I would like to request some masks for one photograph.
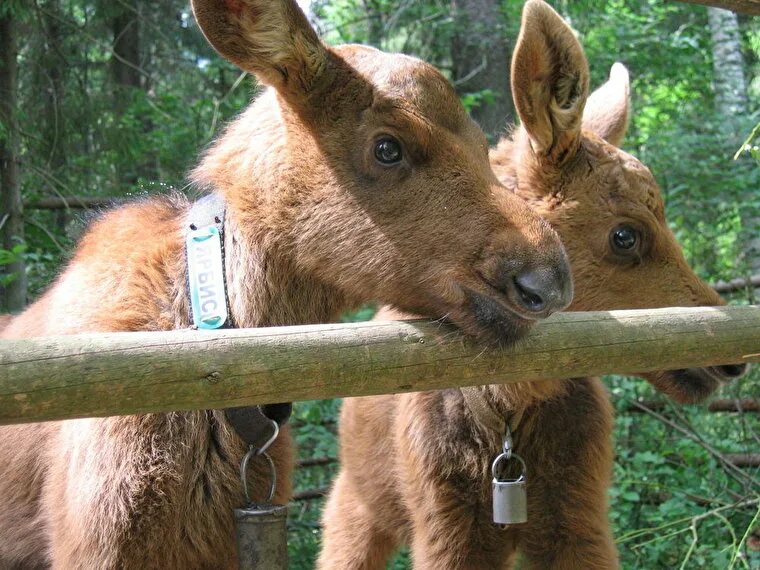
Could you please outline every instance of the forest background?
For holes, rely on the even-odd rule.
[[[255,93],[255,81],[215,55],[198,31],[186,0],[0,0],[0,298],[3,311],[18,311],[42,292],[69,257],[86,223],[104,204],[172,189],[187,190],[185,175],[204,147]],[[662,186],[669,220],[693,268],[710,283],[760,275],[760,149],[754,139],[760,119],[760,19],[717,9],[664,0],[557,1],[551,2],[575,29],[591,62],[592,86],[601,85],[614,61],[626,63],[632,74],[633,116],[625,147],[650,167]],[[760,374],[756,369],[749,378],[724,389],[718,406],[743,412],[710,411],[707,406],[673,407],[638,379],[607,378],[617,411],[615,481],[610,493],[612,521],[625,568],[760,568],[760,414],[757,408]],[[359,42],[416,55],[438,66],[453,82],[466,106],[494,142],[515,119],[509,91],[509,61],[519,27],[521,1],[502,0],[319,0],[302,3],[328,43]],[[337,400],[297,403],[294,423],[301,461],[290,519],[291,568],[311,568],[320,542],[318,518],[323,494],[335,472]],[[755,303],[760,290],[738,285],[727,295],[733,303]],[[408,553],[399,553],[392,567],[410,568]],[[370,319],[372,306],[345,318]],[[386,466],[373,466],[381,477]]]

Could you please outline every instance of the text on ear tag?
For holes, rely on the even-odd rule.
[[[225,293],[222,257],[222,246],[218,228],[214,226],[208,226],[192,230],[187,234],[186,243],[188,267],[190,296],[194,325],[199,329],[217,329],[224,325],[228,317]]]

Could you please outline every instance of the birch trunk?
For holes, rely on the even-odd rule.
[[[725,136],[729,143],[738,148],[746,136],[746,131],[750,126],[748,119],[748,99],[738,20],[736,13],[718,8],[711,7],[707,9],[713,48],[714,85],[716,110],[720,114]],[[750,275],[760,273],[760,219],[755,212],[744,219],[746,230],[746,242],[744,250]],[[748,196],[748,203],[756,201],[756,196]]]

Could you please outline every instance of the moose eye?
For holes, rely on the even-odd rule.
[[[389,136],[385,136],[376,141],[374,149],[374,156],[379,162],[385,165],[391,165],[400,162],[402,157],[402,151],[400,142],[396,139]]]
[[[630,225],[620,225],[612,230],[610,234],[610,242],[613,250],[617,253],[623,254],[623,255],[631,253],[637,249],[640,241],[640,236],[638,231]]]

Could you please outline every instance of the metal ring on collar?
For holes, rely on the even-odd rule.
[[[500,480],[497,474],[497,467],[501,461],[508,461],[511,459],[516,459],[520,463],[521,467],[521,472],[520,476],[513,481],[518,482],[524,480],[526,475],[526,465],[524,461],[518,454],[514,453],[507,454],[503,453],[497,456],[494,460],[492,464],[491,470],[492,474],[494,480],[498,481]]]
[[[266,451],[258,450],[251,446],[241,461],[240,468],[240,475],[245,497],[248,504],[253,504],[249,493],[247,477],[247,469],[249,461],[253,456],[263,456],[267,461],[269,465],[271,478],[271,483],[269,493],[265,503],[269,504],[272,500],[276,489],[277,479],[276,467],[272,459]]]

